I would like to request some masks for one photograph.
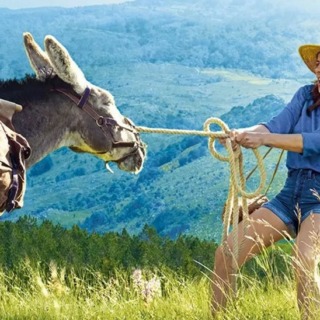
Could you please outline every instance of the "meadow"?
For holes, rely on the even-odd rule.
[[[44,275],[40,267],[35,268],[26,260],[19,265],[20,277],[13,272],[6,273],[0,272],[0,309],[1,319],[126,319],[130,320],[153,319],[183,319],[187,320],[212,319],[210,312],[210,279],[205,275],[194,279],[180,276],[168,270],[134,270],[130,273],[123,271],[116,272],[115,276],[108,279],[104,277],[100,273],[93,270],[83,270],[82,275],[78,275],[71,271],[67,272],[65,268],[59,268],[52,261],[49,266],[50,273]],[[294,285],[290,276],[284,277],[274,276],[270,261],[260,258],[255,262],[265,269],[265,276],[262,280],[255,274],[248,275],[241,271],[239,278],[238,299],[217,319],[264,319],[286,319],[290,320],[299,319],[298,311],[296,306]]]
[[[0,315],[2,319],[126,319],[130,320],[153,319],[171,319],[200,320],[212,319],[210,309],[211,278],[214,252],[217,246],[213,241],[200,240],[194,237],[184,235],[174,240],[159,236],[155,229],[145,226],[144,231],[136,236],[130,236],[125,230],[121,233],[90,234],[76,227],[68,230],[47,221],[38,226],[35,219],[24,218],[15,223],[9,222],[0,223],[2,237],[0,248]],[[261,319],[300,319],[297,306],[291,254],[293,241],[286,240],[264,250],[261,255],[248,262],[240,271],[237,278],[238,285],[237,298],[230,301],[227,309],[215,319],[222,320]],[[315,313],[314,319],[319,319]]]

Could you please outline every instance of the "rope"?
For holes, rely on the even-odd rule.
[[[246,192],[246,179],[244,175],[243,164],[243,155],[240,147],[233,151],[230,136],[230,128],[221,119],[212,117],[206,120],[203,127],[203,131],[193,130],[166,129],[160,128],[136,127],[136,130],[142,133],[155,133],[181,135],[195,135],[208,137],[208,147],[211,155],[221,161],[228,162],[230,171],[229,184],[229,189],[223,224],[222,243],[225,254],[232,255],[233,258],[232,263],[233,274],[236,274],[238,267],[237,263],[242,243],[238,244],[238,231],[239,211],[238,196],[242,196],[243,222],[244,233],[245,235],[249,222],[249,217],[247,199],[251,199],[260,194],[265,185],[266,179],[266,174],[263,162],[263,158],[257,149],[251,149],[257,160],[257,164],[260,174],[260,181],[259,185],[255,191],[251,192]],[[227,156],[219,153],[215,148],[215,138],[226,138],[226,144]],[[233,249],[231,251],[227,244],[227,238],[230,232],[230,227],[231,219],[233,222]],[[223,130],[215,132],[210,131],[210,127],[213,123],[217,125]],[[235,277],[232,282],[233,292],[237,292]]]
[[[140,126],[135,126],[136,130],[142,133],[156,133],[163,134],[184,135],[195,135],[207,137],[220,138],[228,138],[230,135],[224,132],[218,132],[204,131],[192,130],[172,129],[156,128],[152,128]]]

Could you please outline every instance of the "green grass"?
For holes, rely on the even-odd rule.
[[[67,272],[64,268],[59,268],[52,262],[46,273],[41,269],[32,267],[27,260],[14,270],[7,273],[0,272],[0,311],[1,319],[91,319],[126,319],[130,320],[153,319],[168,319],[201,320],[212,319],[210,313],[210,279],[205,275],[196,279],[187,279],[165,269],[153,271],[142,270],[140,275],[136,270],[134,277],[133,271],[118,271],[115,277],[107,279],[98,272],[84,269],[80,275],[71,270]],[[238,296],[217,319],[223,320],[251,319],[258,320],[278,319],[299,320],[299,315],[296,304],[294,283],[291,276],[275,276],[269,262],[262,256],[257,264],[268,271],[261,280],[256,273],[244,270],[240,273],[239,280]]]
[[[173,278],[174,287],[167,291],[167,296],[156,298],[151,302],[147,303],[134,292],[130,292],[131,288],[123,282],[117,292],[115,287],[110,290],[98,288],[92,288],[91,293],[77,297],[77,292],[50,292],[46,293],[36,292],[22,292],[17,288],[11,293],[1,298],[0,311],[1,319],[126,319],[130,320],[139,319],[210,319],[209,298],[208,294],[209,286],[208,282],[203,279],[196,282],[191,281],[183,283]],[[270,289],[266,292],[257,287],[249,293],[247,290],[237,304],[231,307],[219,319],[286,319],[290,320],[299,319],[298,313],[294,303],[292,288],[282,287]]]

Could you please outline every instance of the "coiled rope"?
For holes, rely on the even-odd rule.
[[[266,179],[266,174],[263,162],[263,158],[257,149],[251,149],[257,160],[257,164],[260,174],[260,181],[258,186],[254,192],[246,192],[246,181],[243,168],[243,155],[240,147],[233,151],[232,144],[230,137],[230,129],[221,119],[213,117],[206,120],[203,126],[203,131],[193,130],[166,129],[160,128],[152,128],[137,126],[137,131],[144,133],[174,134],[181,135],[195,135],[208,137],[208,147],[211,155],[221,161],[228,162],[230,171],[228,196],[227,198],[223,224],[222,243],[225,254],[232,255],[233,259],[232,269],[235,275],[238,268],[237,262],[242,243],[238,244],[238,234],[239,206],[238,197],[240,196],[242,200],[244,235],[249,223],[249,219],[247,199],[251,199],[260,194],[265,185]],[[226,138],[226,145],[227,155],[219,154],[215,148],[215,138]],[[230,232],[231,220],[233,227],[232,233],[233,241],[233,246],[232,250],[228,247],[227,238]],[[213,132],[209,128],[213,124],[218,125],[223,131]],[[237,292],[235,277],[232,282],[233,292]]]

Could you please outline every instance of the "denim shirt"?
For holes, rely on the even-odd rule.
[[[285,134],[301,134],[303,139],[303,152],[301,153],[292,152],[288,151],[286,164],[288,169],[312,169],[320,173],[320,108],[316,108],[308,116],[307,112],[307,108],[314,103],[313,102],[311,92],[314,85],[307,85],[302,87],[296,92],[291,101],[279,114],[266,123],[260,123],[263,125],[272,133]]]

